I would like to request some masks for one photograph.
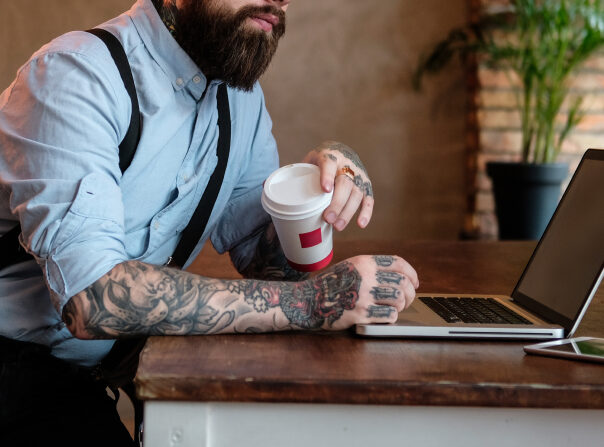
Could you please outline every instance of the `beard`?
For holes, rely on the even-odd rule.
[[[229,86],[246,91],[251,91],[254,85],[266,70],[277,49],[278,42],[285,32],[285,12],[274,6],[246,6],[234,12],[225,7],[216,7],[214,0],[187,0],[179,10],[175,11],[175,39],[201,70],[208,80],[218,79],[226,82]],[[274,14],[280,22],[274,26],[268,33],[261,29],[252,29],[246,22],[249,18],[261,14]]]

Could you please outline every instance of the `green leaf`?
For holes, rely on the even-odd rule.
[[[525,162],[545,162],[554,161],[564,140],[583,118],[582,99],[574,101],[563,127],[555,126],[568,90],[569,76],[596,51],[604,47],[604,11],[600,0],[515,0],[512,4],[512,10],[481,17],[477,23],[451,31],[447,37],[436,45],[428,56],[422,58],[413,78],[414,87],[419,88],[423,76],[441,71],[456,55],[464,59],[470,52],[479,55],[481,63],[488,67],[513,71],[522,82],[522,87],[517,96],[517,106],[522,118],[522,155]]]

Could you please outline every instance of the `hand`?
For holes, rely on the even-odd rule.
[[[415,291],[419,285],[417,273],[409,263],[397,256],[378,255],[380,256],[359,256],[346,260],[307,280],[305,290],[315,292],[308,294],[313,296],[314,303],[308,303],[314,316],[310,318],[320,324],[322,329],[335,330],[345,329],[355,324],[374,323],[392,323],[397,320],[399,312],[410,306],[415,296]]]
[[[342,231],[348,224],[356,212],[360,208],[357,223],[359,227],[365,228],[371,219],[374,203],[373,191],[370,179],[364,166],[355,152],[347,146],[339,142],[328,141],[308,153],[302,162],[318,165],[321,171],[321,187],[326,192],[334,191],[332,201],[323,214],[324,220],[335,227],[338,231]],[[341,174],[343,170],[350,174]]]

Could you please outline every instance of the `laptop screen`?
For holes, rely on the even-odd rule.
[[[546,316],[549,320],[567,327],[580,315],[583,306],[601,274],[604,263],[604,151],[587,151],[523,274],[515,289],[513,296],[519,303]]]

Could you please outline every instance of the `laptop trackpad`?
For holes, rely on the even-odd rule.
[[[438,325],[446,324],[447,323],[420,301],[416,299],[410,307],[399,313],[398,319],[395,325]]]

